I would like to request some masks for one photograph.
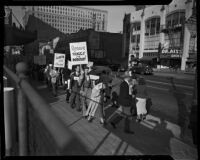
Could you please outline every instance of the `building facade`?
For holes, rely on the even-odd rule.
[[[80,30],[81,29],[87,29],[92,28],[96,30],[96,31],[105,32],[107,31],[107,22],[108,12],[103,10],[84,8],[85,7],[65,6],[31,6],[27,7],[23,7],[25,14],[24,18],[23,19],[24,23],[24,27],[28,21],[28,19],[29,15],[33,15],[41,20],[62,32],[66,34],[67,33],[74,33]]]
[[[187,67],[187,61],[189,64],[188,58],[191,57],[190,54],[196,55],[197,50],[196,45],[196,39],[197,35],[195,26],[197,21],[193,20],[193,24],[189,21],[191,18],[196,19],[195,10],[195,0],[174,0],[168,5],[152,5],[129,14],[124,16],[124,28],[126,28],[123,33],[125,38],[123,46],[127,46],[123,50],[125,55],[128,51],[129,57],[133,55],[141,60],[149,62],[151,65],[155,66],[159,64],[166,67],[177,67],[184,71]],[[159,43],[160,45],[160,51],[159,48]],[[190,26],[191,30],[188,26]]]
[[[100,32],[96,31],[92,29],[88,29],[86,30],[81,30],[76,33],[73,33],[69,35],[67,35],[59,40],[56,47],[54,52],[63,53],[65,53],[67,58],[70,59],[70,54],[69,43],[79,42],[83,42],[84,40],[87,44],[87,47],[88,57],[90,61],[107,60],[114,63],[120,63],[122,59],[122,34],[118,33]]]

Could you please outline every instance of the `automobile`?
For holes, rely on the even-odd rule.
[[[115,63],[110,61],[107,59],[100,59],[102,60],[98,59],[100,60],[92,60],[94,63],[94,65],[99,66],[104,66],[108,67],[113,71],[118,71],[119,67],[120,69],[120,64]]]
[[[93,66],[91,72],[90,70],[89,74],[97,75],[101,75],[99,74],[103,73],[104,70],[107,75],[110,75],[112,71],[109,67],[105,66]]]
[[[132,72],[133,73],[144,74],[142,75],[146,74],[150,74],[148,75],[153,74],[153,70],[149,65],[140,63],[138,65],[134,66],[130,69]]]

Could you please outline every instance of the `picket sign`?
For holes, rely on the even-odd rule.
[[[89,75],[91,80],[98,80],[99,78],[99,76],[93,75]]]
[[[72,64],[75,65],[88,64],[88,60],[87,47],[86,42],[77,42],[75,43],[69,43],[70,47],[70,51],[71,59]]]
[[[55,53],[54,56],[54,67],[63,68],[65,67],[65,54],[57,53]]]

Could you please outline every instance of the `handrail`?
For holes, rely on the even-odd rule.
[[[12,71],[5,66],[3,66],[4,69],[11,78],[12,78],[18,85],[20,81],[20,86],[22,90],[30,102],[33,108],[36,112],[38,115],[38,117],[46,127],[49,132],[55,141],[57,146],[62,150],[62,149],[66,149],[66,145],[70,143],[69,142],[73,144],[72,140],[76,140],[75,137],[69,129],[67,129],[63,122],[55,116],[53,112],[50,110],[51,106],[45,101],[43,99],[36,91],[27,81],[28,80],[22,79],[20,80]],[[77,152],[86,153],[85,148],[83,148],[81,152],[80,150],[78,151],[77,149]],[[76,147],[80,148],[80,144],[75,144],[73,145],[79,145]],[[74,153],[76,152],[75,150]]]

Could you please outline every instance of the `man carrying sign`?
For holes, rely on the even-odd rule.
[[[80,67],[78,64],[77,66],[73,66],[74,71],[75,70],[71,75],[70,78],[71,76],[70,81],[70,90],[71,94],[69,99],[69,103],[71,108],[75,108],[76,106],[77,111],[81,112],[79,111],[81,111],[80,104],[80,91],[81,87],[79,86],[81,86],[80,81]]]

